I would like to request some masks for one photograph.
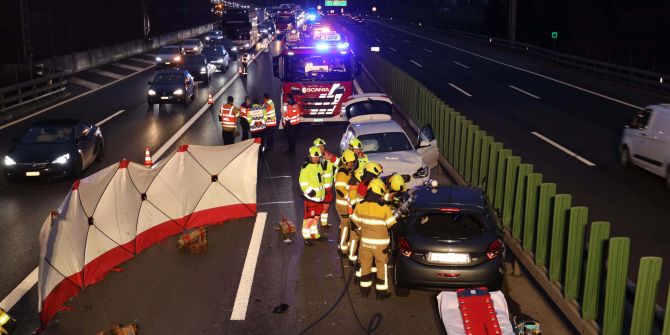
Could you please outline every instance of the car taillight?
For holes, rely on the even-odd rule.
[[[494,259],[503,253],[504,249],[504,243],[499,239],[498,239],[491,243],[487,249],[486,254],[488,259],[490,260]]]
[[[410,243],[404,238],[399,236],[398,240],[398,244],[399,252],[403,255],[407,257],[409,257],[412,255],[412,251]]]

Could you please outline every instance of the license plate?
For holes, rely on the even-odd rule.
[[[161,97],[161,100],[167,100],[170,98],[168,97]]]
[[[40,176],[40,172],[38,171],[27,171],[26,174],[26,176],[31,177]]]
[[[459,253],[428,253],[428,259],[430,262],[450,264],[466,264],[470,262],[469,254]]]
[[[165,62],[166,65],[170,65],[172,63],[168,62]]]
[[[324,119],[322,118],[316,118],[315,117],[314,122],[319,123],[325,122],[324,121]]]

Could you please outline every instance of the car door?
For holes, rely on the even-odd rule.
[[[82,168],[85,168],[91,164],[95,159],[94,154],[95,147],[93,139],[94,134],[93,133],[91,125],[83,122],[79,122],[77,128],[77,134],[76,143],[81,153],[82,159]]]
[[[638,112],[627,126],[626,134],[628,137],[630,155],[632,162],[646,169],[653,169],[651,163],[649,162],[650,158],[649,156],[650,152],[648,146],[648,128],[653,112],[651,108],[645,108]]]
[[[438,163],[439,150],[437,144],[432,127],[429,123],[421,129],[418,138],[417,151],[422,157],[424,161],[430,169],[437,167]]]
[[[650,167],[654,173],[665,178],[667,171],[665,164],[670,154],[670,143],[668,143],[668,137],[670,133],[670,113],[658,111],[656,111],[652,117],[647,127],[647,137],[645,145],[646,149],[645,151]]]

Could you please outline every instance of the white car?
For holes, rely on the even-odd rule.
[[[620,161],[624,167],[628,167],[632,164],[639,166],[655,174],[665,178],[667,186],[670,188],[670,104],[661,104],[648,106],[638,111],[629,123],[625,126],[619,150],[620,154]]]
[[[340,147],[341,151],[347,150],[349,141],[355,136],[363,143],[363,150],[371,161],[380,163],[383,168],[383,177],[395,173],[402,175],[408,188],[421,184],[430,178],[430,170],[436,166],[439,153],[436,141],[431,126],[427,125],[421,129],[416,145],[414,145],[402,128],[391,118],[392,108],[392,102],[390,98],[380,93],[370,93],[350,96],[343,104],[343,109],[349,121],[349,125],[341,140]]]

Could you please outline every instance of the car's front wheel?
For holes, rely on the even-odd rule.
[[[401,287],[398,283],[397,277],[398,279],[397,270],[397,264],[394,264],[393,269],[393,280],[394,292],[396,296],[401,297],[405,297],[409,296],[410,292],[410,290],[406,288]]]
[[[625,145],[621,147],[620,152],[620,161],[621,165],[625,168],[629,168],[631,165],[630,153],[628,147]]]
[[[104,142],[102,138],[101,137],[98,141],[96,151],[96,159],[94,159],[98,162],[102,161],[104,157]]]
[[[148,102],[147,104],[149,109],[152,109],[154,107],[154,103]]]

